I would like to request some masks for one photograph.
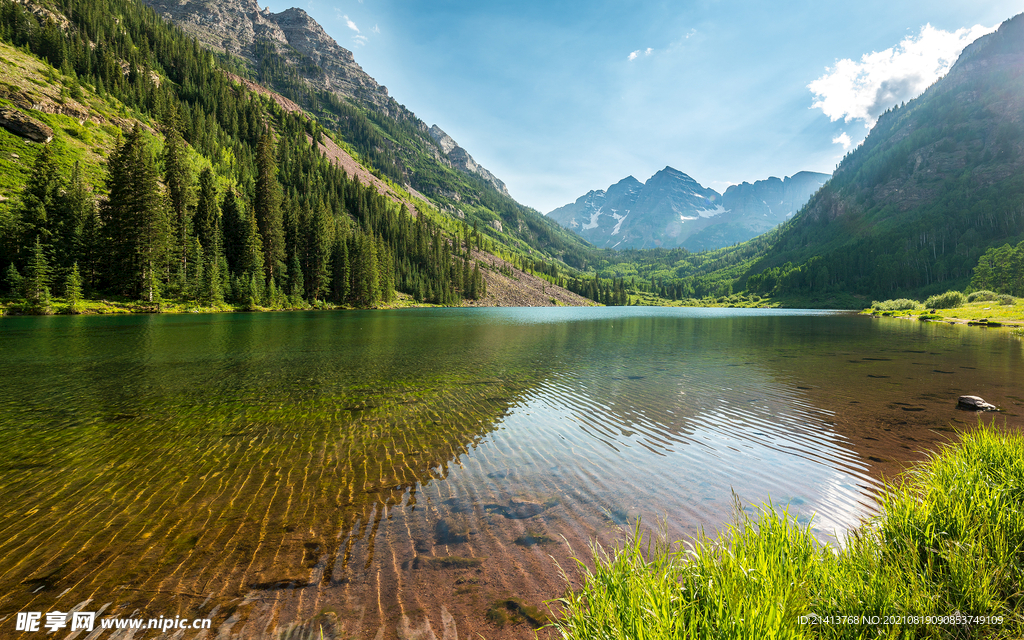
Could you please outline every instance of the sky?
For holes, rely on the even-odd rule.
[[[631,175],[642,181],[669,165],[722,193],[731,184],[792,175],[801,170],[831,173],[846,151],[861,143],[879,114],[895,104],[914,98],[949,69],[964,46],[1024,9],[1024,0],[888,0],[767,2],[754,0],[569,1],[565,0],[258,0],[276,13],[296,5],[306,10],[374,78],[429,126],[436,124],[507,185],[513,198],[544,213]]]

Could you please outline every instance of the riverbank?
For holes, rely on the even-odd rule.
[[[82,300],[78,302],[73,313],[66,299],[54,298],[46,310],[32,307],[27,301],[19,299],[0,299],[0,316],[41,315],[102,315],[172,313],[225,313],[285,311],[336,310],[353,310],[358,308],[345,305],[338,305],[327,302],[292,304],[279,307],[247,306],[235,303],[202,304],[197,302],[172,300],[156,302],[111,299]],[[511,295],[517,290],[512,287],[499,288],[497,293],[476,301],[464,301],[464,307],[537,306],[595,306],[593,302],[560,288],[551,287],[541,295],[541,286],[537,285],[536,294],[528,297]],[[373,309],[433,308],[445,306],[417,301],[410,295],[396,292],[395,300],[390,303],[375,305]],[[523,273],[522,278],[530,278],[542,282],[538,278]]]
[[[953,324],[968,324],[978,326],[1024,328],[1024,298],[1014,298],[1008,303],[1001,303],[997,300],[977,300],[952,308],[929,308],[919,303],[913,308],[885,308],[886,303],[896,303],[901,301],[889,301],[878,303],[869,308],[863,309],[863,314],[879,317],[891,317],[922,321],[943,322]],[[910,306],[911,300],[904,305],[887,305],[890,306]]]
[[[192,301],[178,301],[174,300],[155,302],[119,299],[98,299],[80,300],[73,312],[65,299],[55,298],[46,310],[34,308],[25,300],[13,299],[0,300],[0,316],[33,315],[103,315],[167,313],[171,314],[190,313],[222,313],[276,311],[293,311],[349,309],[353,307],[339,305],[323,302],[313,305],[305,303],[280,307],[250,307],[234,303],[203,304]],[[434,307],[441,305],[416,302],[410,295],[398,293],[394,302],[377,306],[377,308]]]
[[[7,298],[0,300],[0,315],[101,315],[143,313],[203,313],[354,309],[350,306],[318,301],[312,304],[297,298],[277,307],[249,306],[237,303],[222,302],[213,304],[204,304],[194,301],[168,300],[156,302],[122,299],[80,299],[73,312],[65,298],[53,298],[45,309],[34,306],[25,299]],[[500,258],[486,253],[473,251],[474,259],[485,266],[482,272],[486,285],[486,293],[480,300],[462,300],[462,307],[519,307],[600,306],[595,302],[520,269]],[[396,291],[394,302],[373,306],[377,309],[426,308],[445,306],[417,301],[411,295]]]
[[[579,562],[582,586],[560,599],[564,614],[554,625],[564,640],[721,637],[834,638],[890,637],[909,638],[1020,638],[1024,632],[1020,569],[1024,544],[1024,437],[1002,432],[993,425],[980,425],[908,473],[900,484],[889,484],[879,499],[881,514],[865,523],[838,551],[817,542],[806,524],[768,507],[755,520],[747,517],[715,538],[700,536],[694,543],[673,548],[644,541],[637,534],[614,553],[594,548],[595,570]]]

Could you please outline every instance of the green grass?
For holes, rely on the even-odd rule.
[[[765,506],[755,520],[747,516],[715,537],[701,536],[690,545],[672,547],[643,539],[638,528],[626,543],[610,553],[594,545],[594,570],[578,560],[583,587],[562,597],[563,616],[552,625],[567,640],[722,638],[1020,638],[1024,633],[1022,582],[1024,575],[1024,437],[999,431],[993,424],[962,435],[961,443],[946,447],[906,475],[902,484],[888,486],[880,499],[881,512],[847,538],[841,550],[819,543],[808,528],[787,513]],[[947,624],[928,618],[958,614],[1001,618],[1001,623]],[[815,617],[834,616],[830,624],[808,624]]]
[[[960,322],[979,322],[985,319],[988,323],[1011,324],[1024,324],[1024,298],[1016,298],[1001,293],[994,300],[986,300],[983,295],[954,309],[947,309],[918,306],[912,309],[908,306],[913,300],[899,300],[874,303],[872,308],[865,309],[863,313],[891,316],[903,316],[913,318],[923,317],[930,320]],[[907,309],[897,309],[900,305],[886,306],[890,303],[900,303],[905,301]]]

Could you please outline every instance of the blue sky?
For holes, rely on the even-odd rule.
[[[879,110],[920,93],[952,61],[964,44],[1024,9],[1024,0],[954,1],[859,0],[855,2],[759,2],[747,0],[660,2],[526,0],[493,2],[401,0],[268,0],[272,12],[298,5],[309,13],[379,82],[428,125],[437,124],[506,184],[514,198],[544,213],[631,174],[642,181],[668,164],[721,193],[730,184],[809,170],[830,173],[848,148],[862,141]]]

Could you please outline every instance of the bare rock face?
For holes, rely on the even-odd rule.
[[[0,107],[0,126],[14,134],[32,141],[40,143],[49,143],[52,139],[53,129],[16,109],[5,107]]]
[[[959,396],[957,408],[974,411],[998,411],[997,407],[987,402],[979,396]]]
[[[173,22],[195,38],[206,48],[235,55],[256,64],[259,50],[269,45],[313,88],[331,92],[370,110],[412,125],[424,134],[428,133],[438,142],[440,149],[428,148],[438,162],[481,178],[502,194],[509,196],[505,184],[477,162],[453,140],[436,126],[430,129],[410,111],[390,96],[386,87],[379,84],[361,68],[350,51],[342,47],[303,9],[293,8],[277,13],[261,8],[257,0],[142,0],[161,16]]]
[[[452,167],[465,173],[478,175],[501,193],[507,196],[509,195],[505,184],[484,167],[478,164],[466,150],[461,147],[446,133],[434,124],[428,132],[437,143],[447,158]]]
[[[260,42],[272,44],[283,57],[294,65],[308,82],[316,88],[331,91],[400,119],[414,119],[411,113],[389,96],[386,87],[380,85],[355,62],[352,52],[342,47],[324,31],[322,27],[302,9],[292,8],[276,14],[261,8],[256,0],[143,0],[161,16],[174,22],[208,48],[237,55],[252,62],[256,61],[256,44]],[[322,74],[303,71],[303,65],[311,62],[323,70]]]
[[[446,156],[450,153],[458,146],[456,142],[435,124],[429,129],[429,133],[438,144]]]

